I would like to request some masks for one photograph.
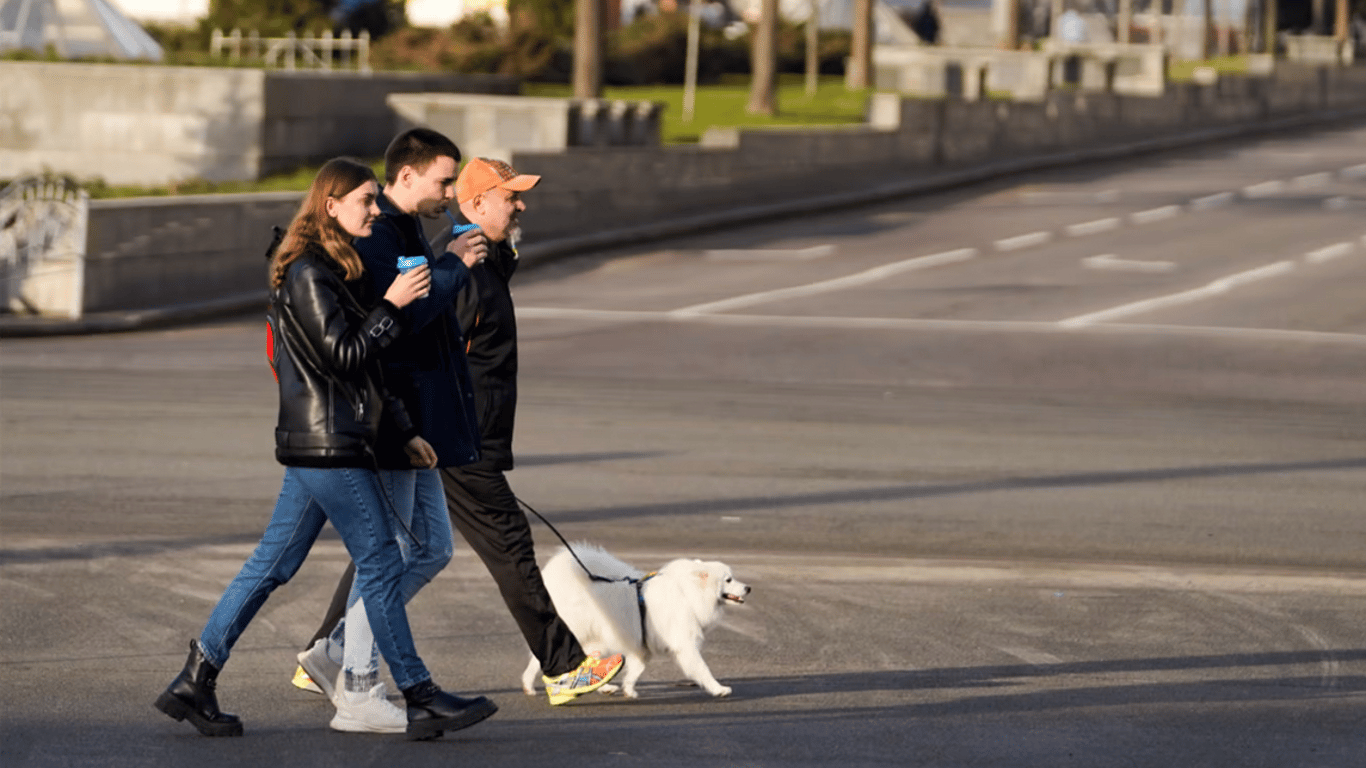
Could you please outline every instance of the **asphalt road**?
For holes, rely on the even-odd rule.
[[[419,649],[445,687],[491,695],[503,710],[488,723],[430,744],[329,732],[327,704],[288,685],[293,653],[311,634],[346,556],[329,531],[295,580],[275,594],[236,648],[219,686],[222,703],[245,718],[245,739],[205,740],[150,707],[267,520],[281,473],[270,457],[275,401],[259,317],[119,336],[7,340],[0,347],[0,761],[11,766],[255,765],[1044,766],[1352,766],[1366,753],[1366,383],[1366,125],[1226,144],[1000,182],[551,264],[517,278],[524,370],[513,487],[572,538],[593,540],[645,568],[682,555],[725,559],[756,592],[711,634],[703,655],[735,696],[721,701],[675,685],[677,670],[661,659],[647,671],[639,702],[595,696],[555,709],[517,689],[525,651],[487,576],[467,549],[410,607]]]

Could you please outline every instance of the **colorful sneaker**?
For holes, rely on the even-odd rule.
[[[334,696],[336,680],[341,670],[341,663],[331,659],[328,650],[328,640],[324,638],[317,641],[307,650],[297,655],[298,663],[312,683],[325,695],[330,699]]]
[[[582,694],[594,691],[610,681],[620,670],[623,664],[623,657],[619,654],[602,659],[590,655],[574,670],[555,677],[543,677],[551,706],[556,706],[567,702]]]
[[[322,689],[316,684],[312,680],[306,671],[299,664],[291,681],[294,686],[302,690],[322,694]]]
[[[406,733],[408,725],[407,712],[388,701],[386,683],[380,682],[367,692],[340,691],[334,700],[337,710],[329,725],[333,730],[347,732],[380,733]]]

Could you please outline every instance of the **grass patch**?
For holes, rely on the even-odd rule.
[[[708,127],[745,127],[835,125],[863,123],[870,90],[852,91],[845,89],[842,76],[822,76],[815,95],[805,93],[804,76],[797,74],[780,74],[777,101],[779,113],[773,117],[748,114],[745,110],[749,95],[749,76],[724,76],[721,83],[697,87],[694,119],[690,123],[683,120],[683,86],[637,86],[605,87],[604,98],[637,101],[657,101],[665,104],[660,136],[664,144],[696,143]],[[573,89],[567,84],[540,83],[523,83],[522,95],[569,98]]]
[[[1245,55],[1232,55],[1212,58],[1208,60],[1173,60],[1169,62],[1167,73],[1169,80],[1175,82],[1188,82],[1192,80],[1194,71],[1198,68],[1207,67],[1214,69],[1221,75],[1228,74],[1246,74],[1249,70],[1249,57]]]

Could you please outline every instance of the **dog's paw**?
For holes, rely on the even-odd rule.
[[[525,695],[530,696],[537,696],[538,692],[534,688],[528,687],[523,687],[523,691]]]
[[[728,686],[718,686],[716,689],[709,691],[713,697],[721,698],[730,696],[732,692],[732,688]]]
[[[621,694],[627,698],[632,699],[638,699],[639,695],[634,687],[625,687],[621,690]]]
[[[616,684],[603,684],[598,690],[598,692],[607,695],[612,695],[617,693],[621,690]]]

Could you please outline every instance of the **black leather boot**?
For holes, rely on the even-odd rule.
[[[406,734],[410,740],[425,740],[439,737],[447,730],[454,731],[469,727],[483,721],[497,712],[497,706],[485,697],[463,698],[443,691],[435,684],[429,680],[403,690],[407,706],[408,725]]]
[[[213,737],[224,736],[243,736],[243,727],[239,718],[233,714],[220,712],[216,697],[216,679],[220,671],[207,660],[197,640],[191,640],[189,654],[184,669],[156,701],[155,707],[177,721],[188,719],[202,735]]]

